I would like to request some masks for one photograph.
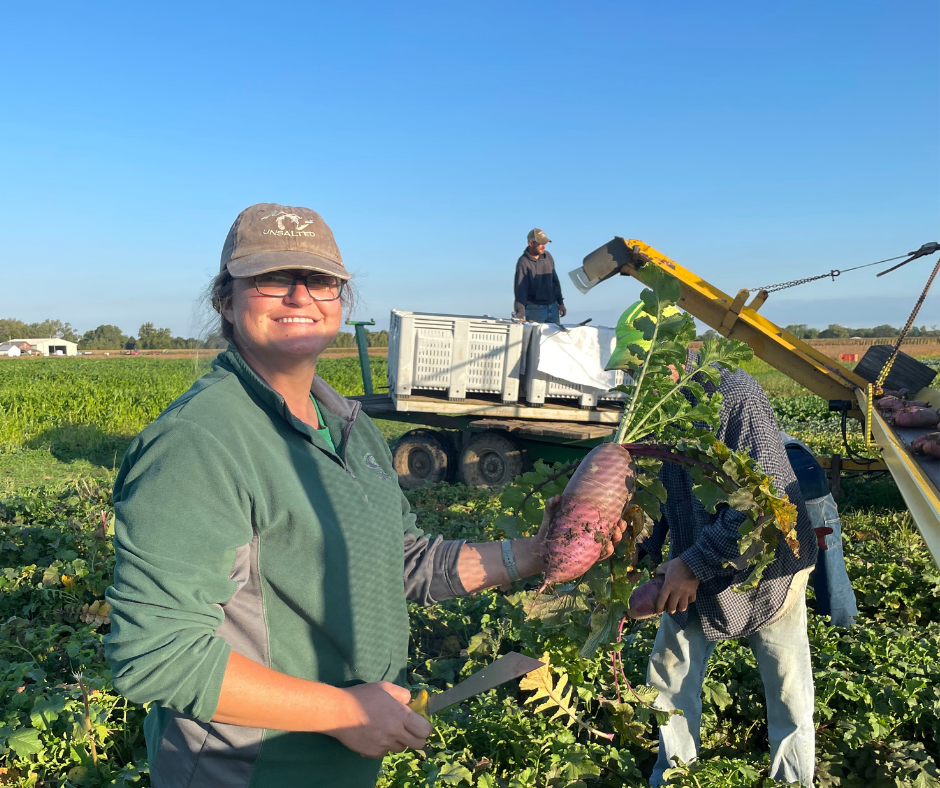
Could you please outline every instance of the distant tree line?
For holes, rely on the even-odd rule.
[[[15,338],[29,339],[58,338],[76,342],[80,350],[115,350],[128,349],[151,350],[176,349],[224,349],[228,343],[217,331],[202,339],[173,336],[170,328],[158,328],[150,321],[140,326],[136,335],[126,335],[117,325],[103,324],[80,335],[69,324],[56,320],[48,320],[36,323],[28,323],[15,319],[0,319],[0,342]],[[367,332],[367,342],[369,347],[388,347],[388,332],[383,330],[376,332]],[[355,334],[340,331],[330,347],[356,347]]]
[[[388,331],[384,330],[373,332],[367,330],[366,331],[367,346],[372,347],[388,347],[389,338]],[[330,346],[331,347],[343,348],[356,347],[356,339],[354,333],[340,331],[336,336]]]
[[[827,328],[822,330],[810,327],[806,324],[792,324],[785,327],[788,332],[801,339],[892,338],[898,337],[901,329],[886,324],[870,328],[851,328],[832,323]],[[930,328],[913,326],[906,336],[913,338],[922,337],[940,337],[940,330],[935,325]],[[719,338],[719,334],[713,330],[709,330],[695,337],[700,341]]]
[[[899,336],[900,329],[887,324],[880,325],[873,328],[851,328],[832,323],[825,329],[821,330],[809,327],[805,324],[793,324],[785,327],[787,331],[801,339],[884,338],[895,338]],[[929,329],[924,326],[919,327],[913,326],[906,336],[913,337],[940,337],[940,330],[934,325]]]
[[[14,319],[0,319],[0,341],[16,338],[29,339],[58,338],[76,342],[80,350],[160,349],[188,349],[218,347],[221,338],[213,334],[205,339],[174,337],[169,328],[156,328],[152,322],[141,324],[136,336],[125,335],[119,327],[104,323],[80,336],[69,324],[56,320],[48,320],[36,323],[27,323]],[[223,339],[221,347],[226,346]]]
[[[0,319],[0,341],[7,341],[14,338],[18,339],[37,338],[58,338],[76,342],[80,339],[69,323],[64,323],[57,320],[47,320],[35,323],[28,323],[15,319]]]

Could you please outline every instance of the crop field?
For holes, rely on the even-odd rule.
[[[0,786],[148,786],[149,780],[142,730],[145,709],[115,694],[101,643],[110,621],[100,606],[113,569],[111,481],[130,438],[209,368],[206,359],[84,359],[0,361]],[[608,653],[584,660],[566,633],[591,611],[538,620],[527,619],[523,608],[535,585],[520,584],[427,608],[412,606],[411,685],[443,689],[512,649],[550,660],[549,692],[569,683],[568,713],[539,712],[527,693],[504,687],[439,714],[425,750],[386,757],[380,787],[445,786],[491,788],[607,788],[644,785],[655,759],[658,726],[643,683],[656,623],[637,623],[625,632],[621,661],[632,688],[618,698]],[[890,478],[845,478],[841,507],[847,565],[861,614],[853,630],[835,629],[817,612],[809,591],[809,632],[816,690],[817,786],[865,788],[940,787],[940,577]],[[668,784],[707,788],[778,785],[767,777],[769,759],[761,680],[753,657],[744,642],[722,641],[713,655],[704,683],[702,756],[698,764],[677,766]],[[441,484],[408,495],[425,532],[479,541],[505,538],[495,523],[501,512],[498,493]],[[823,402],[757,360],[746,367],[769,392],[781,427],[825,455],[841,448],[840,422]],[[319,373],[343,394],[362,392],[357,358],[321,360]],[[385,384],[385,359],[372,359],[376,387]],[[381,425],[390,440],[408,428],[391,422]],[[850,422],[849,437],[859,448],[861,433]]]
[[[183,359],[145,358],[61,358],[0,361],[0,491],[10,492],[32,482],[93,477],[104,479],[118,466],[131,438],[159,415],[162,410],[210,368],[212,356]],[[345,395],[362,394],[362,381],[357,357],[320,360],[318,372],[339,392]],[[372,358],[373,385],[385,386],[385,359]],[[392,436],[405,430],[392,422],[384,426]]]

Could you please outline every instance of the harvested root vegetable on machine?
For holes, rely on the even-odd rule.
[[[882,411],[889,412],[900,410],[905,406],[901,398],[891,396],[885,396],[876,400],[875,407]]]
[[[936,410],[922,407],[908,407],[894,413],[894,423],[898,426],[908,428],[925,428],[936,427],[940,421],[940,409]]]
[[[875,402],[875,406],[880,410],[887,412],[895,412],[900,411],[906,408],[923,408],[928,406],[929,403],[915,400],[905,400],[891,396],[885,396]]]
[[[922,453],[931,456],[940,458],[940,431],[923,435],[915,438],[911,445],[912,450],[916,453]]]
[[[781,533],[794,554],[800,547],[795,533],[796,509],[745,452],[734,452],[716,439],[722,395],[706,392],[705,384],[720,384],[722,369],[732,372],[753,353],[744,343],[725,339],[705,341],[696,364],[686,366],[688,345],[696,333],[693,317],[675,307],[681,293],[677,280],[659,269],[652,269],[647,278],[649,287],[621,317],[616,327],[617,345],[606,368],[626,371],[631,382],[617,388],[627,394],[623,416],[613,441],[591,449],[568,480],[571,468],[550,467],[540,461],[502,494],[502,505],[518,514],[503,514],[496,523],[511,535],[536,530],[542,520],[544,502],[561,492],[546,530],[543,546],[545,581],[528,608],[530,617],[558,624],[568,621],[570,611],[590,611],[590,627],[580,651],[582,657],[620,641],[626,619],[653,616],[663,581],[662,576],[650,579],[649,568],[636,565],[644,518],[636,519],[637,507],[655,521],[661,519],[666,490],[657,474],[665,461],[686,467],[694,481],[693,491],[709,513],[724,505],[741,513],[739,549],[749,560],[749,573],[738,589],[753,588],[774,558]],[[627,530],[608,561],[597,562],[609,549],[616,526],[626,514]],[[551,599],[540,596],[551,585],[558,592]]]

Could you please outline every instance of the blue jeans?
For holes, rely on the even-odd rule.
[[[560,324],[558,303],[547,305],[527,304],[525,308],[525,319],[532,322]]]
[[[827,549],[819,552],[813,579],[818,613],[830,616],[830,623],[834,626],[850,628],[854,625],[854,619],[858,612],[855,596],[846,569],[842,546],[841,525],[837,507],[831,495],[806,501],[806,509],[814,528],[827,527],[832,528],[833,532],[825,537]]]
[[[771,756],[770,776],[775,779],[812,785],[815,759],[814,694],[813,676],[807,633],[805,590],[784,617],[764,627],[746,638],[757,661],[765,691]],[[702,708],[702,685],[708,661],[717,643],[706,641],[694,603],[689,609],[689,618],[685,629],[680,629],[671,616],[663,614],[651,655],[647,681],[660,692],[655,705],[664,710],[681,709],[684,716],[674,715],[660,730],[659,755],[650,779],[650,786],[661,786],[664,771],[676,764],[669,761],[674,755],[686,763],[698,757]]]

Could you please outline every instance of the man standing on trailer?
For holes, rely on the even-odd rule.
[[[771,755],[770,778],[812,786],[815,760],[814,687],[807,631],[805,592],[807,579],[817,561],[817,539],[768,398],[758,383],[742,369],[732,373],[722,369],[717,391],[723,395],[717,438],[734,451],[747,451],[771,478],[778,493],[785,493],[797,508],[798,558],[781,538],[774,558],[756,588],[741,594],[733,589],[749,575],[747,556],[741,556],[737,547],[744,515],[723,503],[710,515],[692,493],[694,482],[687,469],[665,462],[659,474],[668,494],[661,519],[643,547],[657,561],[668,531],[670,542],[669,560],[657,569],[666,578],[656,604],[662,617],[650,658],[647,683],[660,691],[655,705],[665,710],[678,709],[684,712],[661,727],[659,753],[649,785],[660,786],[664,771],[676,765],[674,757],[687,764],[699,756],[703,681],[709,659],[719,639],[744,639],[754,652],[764,688]],[[687,365],[698,363],[697,355],[689,350]],[[709,396],[717,390],[713,383],[704,383]]]
[[[528,244],[522,255],[518,259],[515,272],[514,285],[515,300],[514,307],[514,317],[532,322],[560,324],[560,318],[566,315],[560,284],[555,268],[553,257],[546,249],[546,244],[551,242],[542,230],[536,228],[527,233]]]

